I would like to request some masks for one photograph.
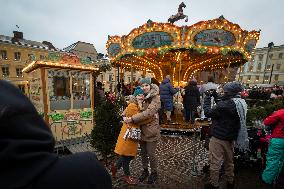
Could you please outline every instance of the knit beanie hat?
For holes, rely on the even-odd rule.
[[[135,89],[133,96],[138,96],[136,95],[144,94],[144,93],[141,87],[139,86],[138,85]]]
[[[149,77],[145,77],[140,79],[140,83],[141,85],[147,83],[145,84],[149,84],[150,86],[151,82],[151,78]]]
[[[232,96],[236,95],[244,89],[241,83],[234,81],[235,82],[230,82],[226,84],[225,84],[223,88],[225,93],[227,93],[227,95]]]

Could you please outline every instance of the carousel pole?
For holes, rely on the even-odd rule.
[[[133,64],[131,61],[131,94],[133,94],[133,83],[134,85],[133,78]]]

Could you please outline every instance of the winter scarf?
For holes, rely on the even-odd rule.
[[[246,124],[246,123],[247,105],[244,99],[238,98],[232,98],[236,106],[237,111],[240,119],[240,128],[239,130],[237,139],[235,143],[235,147],[239,149],[239,150],[244,152],[249,150],[249,145],[248,134]]]

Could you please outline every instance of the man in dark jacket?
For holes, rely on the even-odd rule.
[[[178,92],[178,89],[173,88],[173,87],[170,81],[170,77],[168,74],[165,79],[162,82],[159,87],[160,89],[160,95],[161,105],[162,110],[166,112],[167,120],[169,122],[171,122],[171,113],[173,110],[173,95]]]
[[[200,94],[199,90],[197,86],[197,81],[195,80],[191,80],[185,88],[184,102],[185,114],[185,121],[188,122],[190,121],[192,125],[193,124],[195,119],[195,115],[197,112],[197,108],[200,104]]]
[[[209,145],[209,153],[210,175],[210,179],[209,184],[205,185],[205,189],[213,189],[218,188],[219,182],[219,172],[223,161],[225,172],[225,178],[227,182],[227,188],[234,188],[234,169],[233,156],[234,142],[237,138],[240,127],[240,119],[236,105],[233,98],[239,98],[238,94],[243,90],[241,84],[237,82],[229,82],[224,87],[224,95],[220,101],[215,106],[211,108],[211,96],[215,95],[209,92],[205,92],[204,107],[205,116],[212,119],[211,137]]]
[[[97,159],[94,153],[80,153],[60,158],[54,152],[54,139],[50,130],[27,97],[23,94],[14,86],[6,81],[0,80],[0,167],[0,187],[4,189],[14,189],[18,188],[25,189],[60,189],[64,188],[75,189],[79,188],[88,189],[111,188],[112,186],[110,177],[106,170]]]

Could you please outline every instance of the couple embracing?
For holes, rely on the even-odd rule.
[[[157,171],[157,160],[155,152],[157,147],[158,140],[160,139],[160,129],[158,113],[161,105],[160,101],[159,92],[159,87],[151,82],[151,78],[145,77],[140,80],[140,86],[136,87],[135,91],[132,98],[131,98],[127,107],[123,113],[123,120],[124,122],[119,135],[115,149],[115,153],[116,153],[120,156],[115,165],[112,166],[112,176],[115,177],[118,170],[123,167],[124,174],[123,179],[129,184],[137,184],[139,179],[140,182],[142,182],[148,178],[147,182],[150,184],[154,183],[157,179],[158,176]],[[141,152],[142,164],[143,170],[138,180],[130,176],[129,164],[132,159],[134,159],[137,154],[138,142],[141,148]],[[137,140],[127,137],[128,128],[140,128],[141,132],[141,138]],[[151,172],[149,171],[148,166],[149,162]]]

